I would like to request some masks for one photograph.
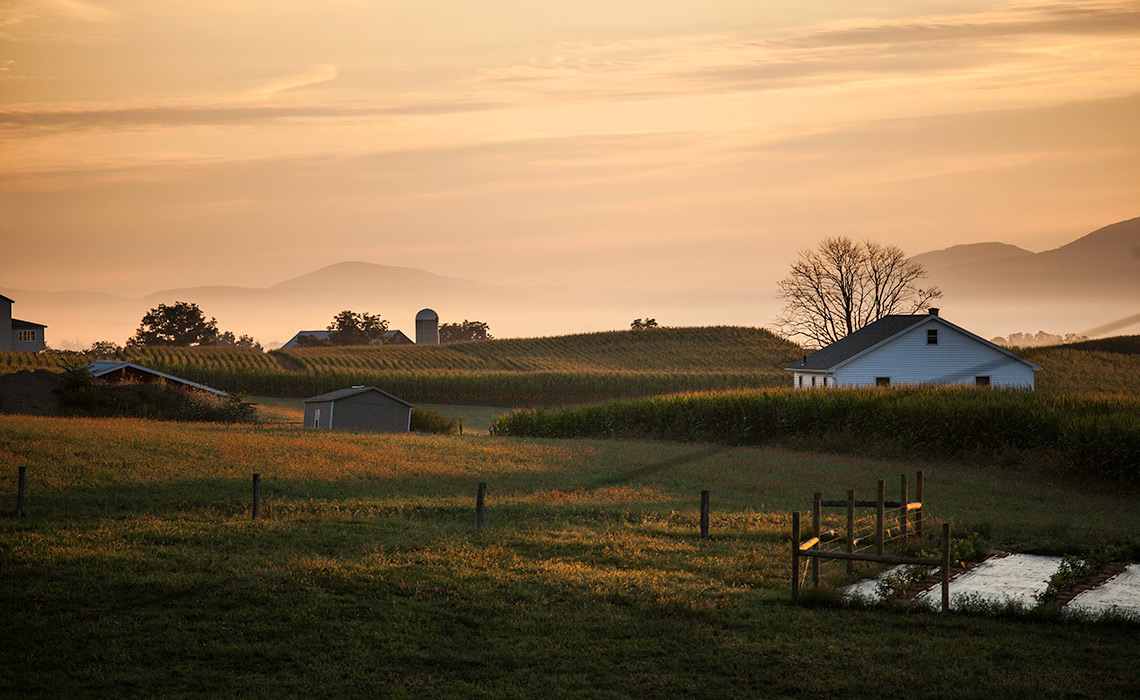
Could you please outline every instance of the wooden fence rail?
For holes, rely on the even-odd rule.
[[[852,574],[854,563],[858,561],[897,564],[941,566],[943,573],[943,611],[948,610],[949,526],[944,524],[943,537],[943,556],[941,560],[889,555],[885,553],[885,545],[890,528],[887,523],[887,509],[898,510],[895,526],[898,534],[892,537],[905,540],[911,536],[910,523],[913,511],[914,535],[921,536],[923,532],[923,513],[924,473],[920,469],[916,474],[916,502],[909,499],[907,475],[901,475],[899,501],[887,501],[885,497],[885,480],[879,480],[877,484],[877,498],[873,500],[856,500],[854,490],[848,490],[846,500],[823,499],[820,492],[813,493],[811,537],[801,542],[800,516],[798,512],[793,513],[792,588],[793,601],[798,601],[800,588],[799,570],[801,557],[809,558],[812,583],[818,587],[820,560],[845,560],[847,574]],[[855,553],[855,546],[866,541],[866,537],[856,537],[855,508],[875,508],[875,554]],[[846,537],[841,537],[833,530],[821,531],[822,510],[825,507],[846,509]],[[825,541],[833,542],[837,540],[845,544],[845,551],[827,551],[819,548]]]

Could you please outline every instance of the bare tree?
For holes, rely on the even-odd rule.
[[[793,264],[789,275],[778,283],[777,297],[786,304],[776,322],[780,330],[787,338],[802,337],[822,348],[887,315],[902,313],[916,313],[941,296],[941,291],[934,287],[922,289],[917,284],[926,274],[925,267],[909,259],[901,249],[868,241],[858,244],[845,236],[824,239],[815,250],[804,250]]]

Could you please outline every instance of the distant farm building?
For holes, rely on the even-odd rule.
[[[44,333],[46,326],[42,324],[12,318],[12,306],[15,302],[6,296],[0,295],[0,351],[38,352],[46,348]]]
[[[316,340],[325,341],[329,340],[329,331],[325,330],[312,330],[308,331],[300,331],[294,335],[291,339],[282,346],[282,349],[287,349],[301,347],[297,341],[303,337],[308,337]],[[414,344],[411,338],[399,330],[390,330],[385,332],[383,345],[401,345]]]
[[[1041,367],[940,317],[937,309],[931,308],[927,315],[889,315],[808,356],[785,369],[793,374],[794,386],[798,388],[825,387],[856,387],[910,385],[968,385],[1031,389],[1035,387],[1034,375]]]
[[[373,386],[356,386],[320,395],[304,400],[304,427],[318,429],[353,430],[383,432],[409,432],[411,424],[411,412],[413,405]]]
[[[123,361],[93,361],[86,367],[92,376],[108,383],[164,383],[185,389],[205,392],[220,396],[229,396],[226,392],[178,377],[132,363]]]
[[[416,325],[416,344],[439,344],[439,318],[437,313],[430,308],[426,308],[417,313],[415,321]]]

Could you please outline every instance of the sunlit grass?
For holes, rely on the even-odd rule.
[[[790,511],[808,509],[812,491],[841,498],[849,487],[868,498],[881,477],[892,495],[900,472],[925,468],[929,525],[949,519],[957,532],[985,527],[998,547],[1022,543],[1046,549],[1140,536],[1134,498],[1091,486],[1046,481],[1025,472],[938,463],[909,463],[772,449],[625,441],[542,440],[314,432],[285,426],[236,426],[0,416],[0,503],[15,504],[15,467],[29,467],[27,518],[0,520],[0,603],[13,633],[0,638],[0,670],[8,686],[29,695],[282,697],[294,695],[548,697],[875,695],[885,682],[907,685],[914,674],[914,654],[924,659],[924,683],[910,688],[914,697],[1056,696],[1077,685],[1096,697],[1128,697],[1140,657],[1131,628],[1017,623],[894,613],[792,608],[788,603]],[[712,492],[712,539],[700,540],[698,504],[700,489]],[[474,496],[477,483],[487,482],[487,527],[475,527]],[[262,473],[262,519],[250,519],[251,473]],[[804,666],[832,669],[833,673],[803,676]],[[825,526],[841,525],[841,513],[827,512]]]

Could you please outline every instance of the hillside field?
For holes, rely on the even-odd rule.
[[[926,470],[929,532],[946,519],[957,534],[983,533],[994,546],[1022,551],[1077,552],[1097,544],[1140,542],[1134,499],[1091,485],[1044,479],[1036,473],[933,462],[903,463],[778,449],[610,440],[549,440],[314,432],[288,427],[0,416],[0,503],[15,504],[15,469],[29,468],[26,518],[0,518],[0,603],[7,633],[0,635],[0,684],[7,695],[25,697],[219,696],[454,697],[877,697],[898,687],[914,698],[1132,697],[1140,677],[1135,625],[790,606],[788,548],[790,511],[807,509],[813,491],[872,493],[877,478],[896,485],[899,473]],[[711,541],[699,540],[697,508],[701,489],[712,492]],[[474,527],[474,494],[479,481],[488,483],[487,528]],[[262,520],[250,520],[250,477],[262,474]],[[842,575],[825,566],[826,581]],[[829,513],[823,526],[840,525]]]
[[[513,407],[574,405],[607,400],[684,392],[789,387],[791,380],[783,368],[805,354],[805,350],[758,328],[714,327],[603,332],[546,338],[492,340],[433,346],[314,348],[262,352],[250,349],[205,347],[128,349],[117,357],[232,392],[264,396],[304,398],[353,384],[373,384],[413,402]],[[1039,394],[1118,394],[1140,397],[1140,355],[1135,335],[1067,346],[1017,350],[1045,368],[1036,375]],[[59,369],[79,365],[94,358],[80,355],[0,353],[0,373],[39,368]]]

